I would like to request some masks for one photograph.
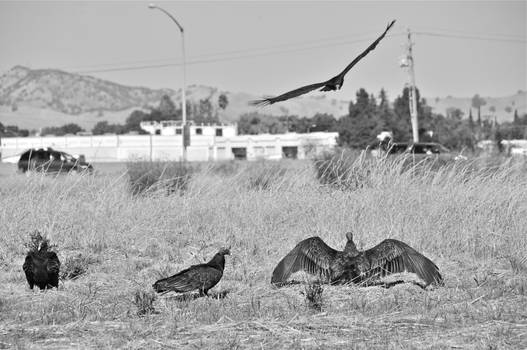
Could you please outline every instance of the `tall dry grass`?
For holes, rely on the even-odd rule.
[[[523,163],[504,162],[488,168],[481,160],[435,168],[422,163],[406,168],[404,159],[372,159],[360,157],[353,161],[349,177],[341,176],[339,186],[319,184],[317,169],[311,162],[295,161],[201,165],[194,171],[183,194],[169,195],[163,190],[152,190],[139,197],[130,194],[128,174],[105,176],[11,176],[2,178],[0,189],[0,343],[10,347],[48,347],[209,348],[318,348],[371,348],[516,347],[525,344],[527,296],[527,278],[525,271],[511,264],[523,261],[527,247],[527,180]],[[321,314],[309,307],[302,286],[276,289],[268,284],[275,264],[300,240],[317,234],[332,247],[342,248],[345,231],[353,231],[360,248],[368,248],[386,238],[402,239],[437,263],[446,279],[446,287],[424,292],[408,284],[390,289],[326,286],[321,294]],[[29,293],[21,267],[25,252],[24,244],[33,230],[39,230],[58,245],[59,258],[64,262],[82,254],[86,269],[78,278],[64,281],[57,292]],[[204,298],[180,302],[165,296],[151,299],[151,283],[190,265],[208,260],[220,246],[230,246],[232,255],[228,256],[224,278],[214,290],[229,292],[225,299]]]

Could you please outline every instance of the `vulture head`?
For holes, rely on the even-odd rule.
[[[348,254],[348,255],[355,256],[359,255],[359,251],[358,251],[356,246],[353,240],[353,233],[351,232],[347,232],[346,235],[347,241],[344,250],[344,252]]]
[[[218,254],[223,256],[226,255],[230,255],[230,247],[228,248],[222,247],[218,252]]]

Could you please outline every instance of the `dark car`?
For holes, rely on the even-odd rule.
[[[77,158],[65,152],[58,151],[51,148],[42,148],[38,149],[30,149],[21,154],[18,164],[18,170],[24,173],[28,171],[36,171],[49,173],[70,172],[93,172],[93,166],[85,161],[84,156]]]
[[[384,146],[386,153],[390,155],[403,154],[411,154],[415,159],[432,158],[438,158],[444,160],[459,160],[466,159],[465,156],[453,154],[449,149],[439,143],[429,142],[408,143],[404,142],[391,142]]]

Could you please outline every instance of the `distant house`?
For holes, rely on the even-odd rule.
[[[237,124],[196,124],[191,121],[188,123],[190,131],[190,135],[207,136],[228,137],[237,136]],[[166,121],[144,121],[139,124],[141,128],[152,135],[166,135],[164,136],[178,135],[182,135],[182,121],[168,120]]]

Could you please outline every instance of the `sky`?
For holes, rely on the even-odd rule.
[[[527,90],[527,56],[526,1],[293,1],[245,1],[241,2],[221,1],[157,1],[157,5],[170,12],[185,29],[186,84],[206,85],[233,92],[246,92],[257,95],[277,95],[301,86],[326,80],[337,74],[377,37],[394,18],[397,22],[387,37],[347,74],[343,88],[337,92],[328,92],[334,99],[351,100],[360,87],[376,95],[383,87],[391,100],[399,95],[408,79],[408,72],[398,65],[406,53],[408,29],[412,33],[415,79],[423,97],[469,97],[475,95],[498,97],[511,95],[520,90]],[[34,69],[52,68],[93,76],[126,85],[178,89],[183,85],[182,37],[176,25],[161,11],[148,8],[149,1],[0,1],[0,75],[18,64]]]

